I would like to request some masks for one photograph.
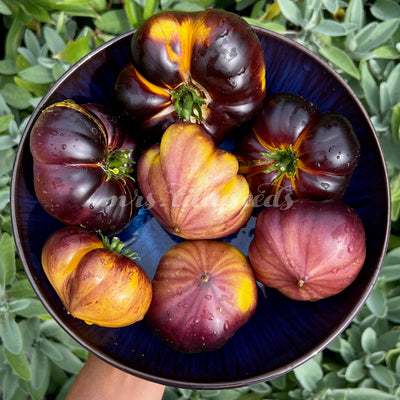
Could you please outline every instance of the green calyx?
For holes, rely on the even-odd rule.
[[[116,253],[130,258],[133,260],[140,260],[140,258],[137,253],[133,252],[130,248],[125,248],[125,244],[117,237],[113,237],[111,240],[106,236],[104,236],[100,234],[101,238],[104,248],[105,248]]]
[[[297,163],[298,159],[294,150],[293,150],[291,145],[289,145],[288,148],[282,149],[283,148],[278,148],[272,151],[264,153],[261,153],[262,156],[269,159],[273,161],[272,165],[263,172],[268,173],[274,171],[278,171],[278,176],[274,179],[276,180],[280,179],[284,174],[291,177],[295,179],[297,168]]]
[[[117,176],[121,178],[128,178],[134,181],[134,179],[131,175],[134,169],[128,166],[128,165],[133,163],[129,158],[130,153],[131,155],[132,150],[127,150],[123,151],[119,150],[110,153],[106,161],[105,165],[105,169],[107,176],[106,180],[108,181],[112,176]]]
[[[196,91],[190,88],[185,84],[184,84],[174,91],[171,92],[171,95],[174,107],[180,118],[185,122],[190,122],[190,120],[193,116],[198,122],[203,121],[202,111],[201,106],[207,103],[206,101],[196,93]]]

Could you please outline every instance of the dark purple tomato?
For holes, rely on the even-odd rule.
[[[300,96],[288,93],[277,93],[267,97],[263,106],[253,122],[251,132],[246,134],[238,149],[237,154],[240,164],[240,172],[245,175],[249,183],[256,202],[262,202],[269,196],[278,196],[282,199],[286,196],[297,198],[305,197],[315,199],[339,199],[344,195],[360,156],[360,145],[349,121],[344,117],[336,113],[328,112],[324,113],[319,110],[315,104]]]
[[[75,225],[106,234],[116,233],[124,228],[138,212],[135,202],[137,190],[132,174],[134,161],[137,156],[135,140],[129,136],[122,123],[117,117],[99,105],[91,104],[79,105],[71,101],[64,101],[49,106],[42,112],[33,126],[30,138],[30,147],[33,159],[34,186],[37,199],[46,212],[67,225]]]
[[[249,24],[236,14],[221,10],[209,9],[201,12],[189,12],[167,11],[156,14],[145,21],[134,34],[132,40],[132,63],[127,64],[120,73],[115,84],[115,95],[121,107],[126,113],[140,122],[142,128],[151,136],[156,131],[162,133],[173,122],[192,122],[200,124],[218,142],[236,126],[250,119],[260,107],[265,96],[265,62],[259,39]]]

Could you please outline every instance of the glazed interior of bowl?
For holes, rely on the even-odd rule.
[[[28,277],[38,296],[56,321],[83,346],[115,366],[137,376],[167,385],[191,388],[223,388],[243,386],[271,379],[289,371],[320,351],[339,335],[361,308],[370,293],[377,278],[386,249],[390,226],[390,202],[388,178],[381,149],[368,116],[359,101],[346,84],[335,71],[305,48],[286,38],[259,28],[254,28],[259,36],[265,53],[267,93],[290,92],[304,96],[313,102],[323,111],[336,111],[350,120],[361,144],[361,158],[343,200],[357,211],[364,225],[367,243],[367,257],[361,272],[353,284],[339,295],[312,303],[294,301],[269,288],[260,288],[258,307],[252,319],[240,329],[228,343],[218,350],[196,354],[186,354],[175,351],[153,334],[144,320],[124,328],[107,328],[86,324],[68,314],[45,276],[40,263],[41,249],[48,236],[63,225],[44,212],[36,199],[33,186],[32,159],[29,149],[29,137],[32,126],[43,108],[57,101],[72,99],[79,103],[93,102],[111,107],[113,82],[121,67],[130,61],[130,32],[106,43],[76,64],[56,83],[42,100],[29,121],[17,152],[12,180],[12,221],[17,248]],[[131,248],[140,252],[141,264],[152,279],[161,255],[179,240],[164,231],[148,211],[141,210],[136,218],[119,236]],[[226,239],[247,255],[256,217],[252,217],[245,228]]]

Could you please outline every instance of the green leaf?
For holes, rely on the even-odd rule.
[[[332,20],[324,19],[312,30],[315,32],[334,37],[339,36],[344,36],[353,31],[357,29],[357,24],[348,24],[342,23]]]
[[[113,34],[120,34],[130,30],[132,27],[130,23],[124,10],[122,9],[120,10],[112,10],[105,13],[97,20],[95,22],[96,27],[103,31]]]
[[[399,400],[396,396],[381,391],[377,389],[369,388],[350,388],[346,389],[328,389],[325,395],[327,399],[332,400],[340,399],[351,400]]]
[[[283,34],[286,30],[285,26],[275,22],[264,21],[260,21],[252,18],[244,17],[243,18],[251,25],[258,26],[271,31],[278,33]]]
[[[385,359],[386,365],[393,370],[396,370],[396,366],[399,358],[400,356],[400,348],[393,348],[387,352]]]
[[[315,389],[318,383],[323,377],[323,372],[321,367],[317,361],[313,358],[308,361],[302,365],[294,369],[294,373],[297,379],[304,389],[311,391]]]
[[[396,323],[400,323],[400,296],[396,296],[387,300],[388,311],[387,315],[388,319]]]
[[[37,59],[41,54],[41,46],[37,36],[29,29],[28,28],[25,32],[24,36],[24,40],[26,47],[35,59]]]
[[[32,95],[28,91],[21,87],[20,87],[13,83],[9,83],[4,85],[0,92],[8,104],[12,107],[22,110],[30,107],[30,102]]]
[[[346,369],[345,376],[346,380],[350,382],[357,382],[364,378],[366,373],[365,367],[364,366],[362,360],[358,359],[351,362]]]
[[[372,51],[374,57],[384,59],[391,60],[389,59],[395,60],[400,58],[400,54],[396,47],[389,45],[384,45],[377,48]]]
[[[2,1],[0,0],[0,14],[7,15],[11,15],[12,13],[12,12],[8,6]]]
[[[54,343],[60,353],[62,357],[60,361],[52,360],[64,370],[71,373],[75,374],[79,373],[83,365],[83,362],[73,353],[62,345],[60,344]]]
[[[359,29],[363,27],[365,23],[365,10],[363,0],[350,0],[350,1],[347,8],[346,9],[345,15],[344,22],[353,24],[357,25]]]
[[[15,60],[7,59],[3,60],[0,60],[0,74],[7,75],[12,75],[16,73],[16,71],[17,73]]]
[[[53,54],[56,55],[60,54],[64,49],[66,45],[65,41],[64,40],[55,29],[48,27],[50,26],[45,26],[44,29],[44,36],[48,47]]]
[[[374,379],[376,381],[380,384],[388,388],[392,388],[396,384],[396,380],[394,375],[392,371],[391,371],[387,368],[381,365],[376,365],[369,370],[370,374]]]
[[[3,233],[0,239],[0,286],[4,286],[10,283],[15,277],[16,270],[15,259],[15,248],[14,241],[11,235],[7,233]]]
[[[391,129],[392,135],[396,142],[400,143],[400,103],[398,103],[392,108],[391,119]]]
[[[379,89],[375,80],[370,71],[366,62],[362,61],[360,64],[361,78],[360,82],[362,88],[364,92],[364,95],[370,109],[370,112],[374,115],[378,115],[380,106],[379,103]]]
[[[335,14],[338,11],[339,7],[339,0],[323,0],[323,3],[325,7],[331,14]]]
[[[319,49],[319,52],[329,61],[335,65],[346,73],[358,80],[360,79],[360,74],[357,68],[349,56],[342,50],[335,46],[326,44]]]
[[[19,377],[15,374],[14,374],[12,369],[8,368],[6,372],[4,373],[3,380],[1,385],[2,391],[2,400],[11,400],[16,392],[19,385],[20,381]]]
[[[349,363],[355,359],[355,353],[353,348],[351,344],[346,341],[345,339],[341,338],[339,339],[340,347],[340,354],[346,363]]]
[[[363,350],[367,353],[371,353],[375,351],[377,342],[377,336],[375,330],[371,327],[367,327],[362,334],[361,339],[361,343]]]
[[[39,389],[46,380],[48,376],[50,367],[49,360],[45,354],[41,352],[37,347],[33,347],[31,353],[31,367],[32,373],[31,384],[34,389]]]
[[[381,20],[389,20],[395,18],[400,18],[400,6],[397,2],[389,0],[375,0],[370,9],[372,15]]]
[[[24,380],[30,380],[32,376],[32,373],[29,362],[24,351],[22,351],[18,354],[14,354],[9,351],[5,347],[4,352],[5,356],[8,363],[19,377]]]
[[[41,65],[34,65],[36,66],[29,67],[23,70],[19,71],[19,76],[26,81],[27,81],[40,84],[49,83],[55,82],[54,81],[53,75],[52,75],[50,70],[46,68]]]
[[[389,97],[388,102],[389,106],[384,110],[388,110],[399,103],[400,103],[400,64],[397,64],[391,71],[386,81],[381,84],[382,86],[385,82],[388,90],[387,93]]]
[[[399,26],[400,20],[396,19],[392,19],[387,21],[378,23],[376,22],[372,22],[362,29],[355,37],[358,44],[357,48],[357,52],[364,53],[369,52],[382,45],[392,36]]]
[[[374,314],[380,318],[381,318],[385,317],[387,310],[386,298],[384,293],[383,291],[378,289],[379,288],[375,288],[367,299],[366,304],[369,310]]]
[[[74,41],[68,42],[64,50],[60,53],[59,58],[67,63],[74,64],[91,51],[91,46],[90,46],[92,38],[93,38],[93,34],[89,34],[91,35],[84,36]]]
[[[35,293],[28,279],[24,278],[24,279],[19,280],[14,283],[7,292],[10,297],[17,299],[22,299],[30,297],[35,296]]]
[[[277,0],[282,13],[285,17],[285,18],[291,22],[295,25],[300,26],[302,25],[304,21],[301,9],[300,8],[296,3],[290,0]]]
[[[8,129],[10,122],[14,119],[14,115],[12,114],[8,115],[0,116],[0,132],[4,132],[7,128]]]
[[[0,321],[0,331],[2,340],[5,347],[10,353],[14,354],[18,354],[23,351],[23,339],[21,331],[17,322],[12,318],[6,318],[1,320]]]
[[[55,345],[53,341],[46,339],[42,338],[40,341],[39,346],[40,351],[47,356],[47,357],[55,362],[59,362],[59,361],[63,360],[63,356],[56,345]]]

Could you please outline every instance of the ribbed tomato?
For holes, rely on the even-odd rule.
[[[30,147],[33,158],[34,188],[39,202],[47,213],[68,225],[78,225],[92,230],[110,234],[117,232],[125,227],[138,212],[134,201],[137,194],[136,185],[131,174],[133,163],[137,156],[135,139],[130,137],[120,121],[100,105],[88,104],[82,106],[70,101],[63,101],[50,106],[41,113],[33,127],[30,139]]]
[[[300,96],[288,93],[277,93],[267,97],[260,111],[257,115],[252,125],[252,129],[244,138],[239,147],[237,154],[240,164],[240,172],[245,175],[249,183],[256,202],[263,202],[267,196],[279,196],[282,200],[287,194],[296,198],[306,197],[316,199],[339,199],[344,195],[360,156],[360,145],[349,121],[341,115],[331,112],[321,112],[315,104]]]
[[[156,14],[145,21],[134,34],[132,40],[132,61],[122,69],[115,83],[115,95],[123,110],[138,121],[150,137],[154,131],[161,133],[173,122],[194,122],[199,124],[219,142],[234,127],[250,119],[260,107],[265,96],[265,62],[259,39],[249,24],[236,14],[221,10],[209,9],[201,12],[189,12],[167,11]]]

